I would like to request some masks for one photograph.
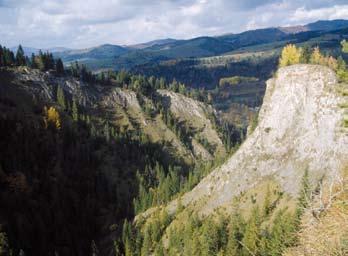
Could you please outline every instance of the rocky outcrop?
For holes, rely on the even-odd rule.
[[[216,115],[215,110],[210,106],[203,103],[187,97],[181,94],[166,90],[159,90],[158,92],[169,99],[169,102],[166,102],[169,106],[170,111],[177,117],[179,121],[183,121],[184,122],[195,131],[196,137],[205,138],[209,144],[213,146],[217,155],[225,155],[226,153],[225,148],[221,139],[219,135],[213,126],[212,122],[209,118],[209,116]],[[195,155],[204,159],[208,158],[209,160],[213,158],[210,154],[197,140],[193,139],[192,142]]]
[[[70,76],[57,76],[48,72],[43,72],[25,67],[16,67],[8,70],[7,75],[11,75],[11,83],[18,88],[23,89],[35,98],[39,98],[44,102],[50,104],[56,100],[56,92],[58,87],[62,88],[65,92],[67,99],[71,100],[73,98],[91,114],[98,118],[107,120],[121,131],[131,130],[135,131],[139,129],[154,143],[159,143],[165,147],[171,155],[180,157],[180,159],[184,159],[186,163],[190,164],[197,160],[211,160],[216,156],[222,157],[226,154],[221,138],[222,135],[217,132],[208,116],[214,113],[214,109],[208,105],[190,98],[183,95],[166,90],[159,90],[159,94],[163,96],[163,101],[168,98],[170,99],[169,111],[173,114],[190,129],[192,136],[191,140],[192,147],[188,147],[183,143],[174,130],[166,125],[160,115],[151,116],[144,110],[144,105],[150,106],[154,110],[154,105],[151,100],[143,95],[138,95],[135,91],[118,87],[104,86],[97,84],[86,83]],[[202,145],[201,141],[208,141],[214,150],[209,151]]]
[[[266,94],[259,115],[257,127],[241,146],[237,152],[226,162],[201,181],[196,187],[181,198],[181,203],[186,206],[194,206],[195,210],[201,213],[208,214],[218,207],[223,206],[231,202],[233,198],[241,193],[258,185],[261,181],[270,177],[278,182],[286,194],[297,195],[304,171],[308,170],[311,182],[315,184],[320,179],[332,179],[338,175],[348,160],[348,133],[346,128],[342,127],[342,121],[344,117],[344,110],[340,106],[346,99],[338,93],[335,73],[327,67],[312,65],[295,65],[279,69],[274,79],[268,80]],[[174,200],[168,207],[169,212],[174,212],[178,203]]]

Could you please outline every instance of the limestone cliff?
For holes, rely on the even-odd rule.
[[[180,200],[183,205],[203,214],[209,214],[216,208],[230,204],[233,198],[261,183],[265,179],[272,178],[279,183],[283,191],[290,195],[296,195],[299,189],[301,179],[305,170],[309,172],[310,180],[313,185],[320,179],[332,179],[340,174],[342,167],[348,163],[348,130],[343,125],[345,110],[342,106],[347,99],[346,94],[340,94],[339,89],[344,85],[338,85],[335,73],[326,67],[313,65],[295,65],[279,69],[274,78],[267,81],[267,88],[262,107],[259,114],[257,127],[241,146],[237,152],[220,167],[214,170],[191,191],[185,194]],[[178,201],[173,201],[167,208],[170,212],[174,212]]]

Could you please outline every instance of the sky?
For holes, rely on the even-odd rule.
[[[236,33],[251,29],[305,24],[311,22],[319,20],[348,19],[348,0],[0,0],[0,44],[10,47],[20,44],[27,46],[39,48],[61,47],[76,48],[86,48],[107,43],[123,45],[129,45],[164,38],[186,39],[201,36],[209,36],[230,33]]]

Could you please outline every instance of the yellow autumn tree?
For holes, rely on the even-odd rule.
[[[315,47],[311,55],[310,59],[310,63],[313,64],[321,65],[325,64],[324,57],[321,55],[319,47]]]
[[[280,60],[279,61],[280,68],[286,66],[300,63],[301,56],[301,52],[302,52],[301,48],[297,48],[296,46],[292,44],[289,44],[283,48]]]
[[[44,109],[45,114],[45,118],[44,118],[46,129],[50,124],[52,125],[57,129],[59,130],[61,128],[61,124],[59,112],[53,107],[50,107],[48,110],[46,106]]]
[[[326,58],[326,62],[327,66],[336,71],[338,68],[338,62],[334,57],[330,56]]]

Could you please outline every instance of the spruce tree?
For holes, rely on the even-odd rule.
[[[297,207],[296,212],[297,218],[299,222],[304,211],[308,206],[310,198],[310,190],[309,177],[308,170],[306,169],[302,178],[302,180],[299,194]]]
[[[57,89],[57,101],[60,106],[65,110],[66,110],[66,104],[64,91],[61,86],[58,86]]]
[[[74,97],[72,104],[72,116],[74,121],[77,122],[79,119],[79,114],[78,107],[76,101],[76,100]]]
[[[56,62],[56,66],[55,64],[56,69],[56,73],[60,75],[64,74],[64,66],[62,61],[59,57]]]
[[[238,209],[233,214],[230,220],[229,231],[228,238],[228,242],[226,248],[226,255],[237,256],[237,255],[241,255],[242,246],[240,242],[242,241],[244,234],[245,230],[245,224],[243,219]]]
[[[2,46],[0,44],[0,67],[4,66],[4,54]]]
[[[259,208],[256,206],[252,211],[251,215],[247,223],[243,239],[242,240],[243,249],[242,251],[242,255],[248,256],[251,254],[257,255],[258,251],[259,242],[260,226],[260,219]]]
[[[26,60],[25,56],[24,51],[21,45],[19,45],[16,55],[16,63],[18,66],[22,66],[26,65]]]
[[[142,245],[141,252],[141,256],[145,256],[150,255],[151,247],[151,237],[150,230],[148,225],[146,225],[144,232],[144,239]]]

